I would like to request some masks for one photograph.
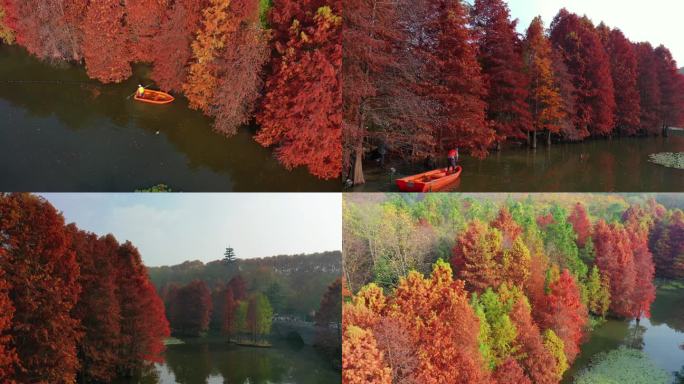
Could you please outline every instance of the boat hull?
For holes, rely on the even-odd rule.
[[[454,184],[460,177],[462,170],[462,166],[457,166],[455,171],[449,173],[444,169],[438,169],[431,171],[398,179],[397,178],[396,183],[399,189],[404,192],[437,192],[445,189]]]
[[[134,98],[137,101],[152,104],[166,104],[170,103],[176,99],[169,94],[164,92],[151,90],[145,90],[143,97],[139,97],[137,92]]]

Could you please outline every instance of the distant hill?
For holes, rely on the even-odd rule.
[[[171,284],[184,285],[194,280],[203,280],[213,292],[222,290],[230,279],[239,273],[247,283],[249,292],[266,292],[274,284],[278,285],[285,300],[283,312],[305,316],[313,310],[318,310],[320,300],[329,285],[341,276],[341,251],[333,251],[311,254],[287,255],[248,259],[238,259],[235,265],[230,265],[221,260],[212,261],[205,264],[200,260],[188,261],[177,265],[156,267],[147,267],[150,279],[162,295]]]

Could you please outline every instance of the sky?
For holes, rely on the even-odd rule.
[[[226,247],[233,246],[238,258],[247,258],[326,251],[341,250],[341,194],[327,194],[305,193],[296,194],[278,193],[181,194],[138,193],[90,194],[86,193],[68,194],[45,194],[40,194],[62,212],[67,223],[75,222],[79,228],[101,235],[112,233],[121,243],[128,239],[139,249],[144,263],[149,266],[172,265],[188,260],[212,261],[222,258]]]
[[[611,27],[618,27],[631,41],[649,41],[654,47],[663,44],[670,49],[680,68],[684,66],[684,42],[682,20],[684,13],[684,0],[652,0],[648,1],[622,0],[507,0],[513,20],[517,17],[520,21],[518,27],[519,32],[524,33],[534,17],[540,14],[547,28],[561,8],[566,7],[569,11],[582,15],[586,14],[596,25],[602,21]]]

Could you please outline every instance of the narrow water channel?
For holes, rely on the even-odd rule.
[[[584,369],[590,366],[597,354],[615,349],[622,345],[640,349],[659,367],[672,374],[674,379],[674,373],[684,370],[684,304],[684,288],[672,289],[658,288],[656,298],[651,308],[652,314],[650,319],[642,319],[637,327],[636,321],[623,321],[611,319],[593,331],[588,341],[581,346],[581,352],[574,364],[566,373],[563,383],[568,384],[572,383],[574,376]]]
[[[153,105],[137,102],[127,97],[134,92],[138,83],[147,84],[148,67],[136,66],[134,75],[124,83],[107,85],[88,79],[82,66],[63,64],[56,67],[33,58],[22,48],[0,44],[0,191],[133,191],[164,183],[175,191],[339,191],[339,181],[322,181],[309,174],[304,167],[289,171],[277,162],[271,149],[263,148],[253,140],[254,128],[243,127],[235,137],[227,138],[212,131],[210,119],[188,108],[186,100],[180,96],[170,105]]]

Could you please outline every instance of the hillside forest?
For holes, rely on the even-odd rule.
[[[643,195],[580,194],[500,195],[469,196],[454,194],[416,195],[354,195],[346,195],[343,204],[343,271],[344,275],[343,334],[343,379],[344,383],[559,383],[578,356],[592,329],[611,319],[648,319],[658,284],[684,280],[684,212]],[[669,372],[652,376],[645,369],[634,382],[668,382]],[[608,382],[603,375],[582,382]],[[629,358],[639,352],[626,351]]]
[[[595,23],[589,18],[561,9],[547,27],[539,16],[534,19],[522,35],[517,32],[517,20],[512,20],[505,0],[395,0],[391,1],[351,0],[345,3],[343,43],[344,177],[355,185],[364,183],[363,161],[387,155],[398,161],[429,164],[446,156],[448,150],[455,147],[478,158],[484,158],[507,143],[537,148],[538,135],[547,144],[596,138],[661,135],[665,127],[684,124],[684,75],[677,72],[677,64],[667,47],[630,41],[619,28]]]
[[[223,259],[204,264],[200,261],[190,261],[176,266],[149,267],[148,271],[152,281],[158,288],[165,303],[172,334],[176,336],[197,337],[208,333],[221,334],[231,339],[247,339],[253,342],[260,342],[269,336],[272,319],[277,318],[299,321],[307,321],[326,327],[331,323],[340,324],[341,288],[341,255],[339,251],[305,255],[279,256],[250,259],[239,259],[232,248],[227,248]]]
[[[156,88],[186,96],[190,107],[214,118],[213,129],[227,136],[235,135],[241,125],[256,124],[255,140],[261,145],[274,148],[275,157],[288,169],[305,165],[311,174],[324,179],[338,178],[341,171],[341,27],[341,0],[108,0],[98,1],[76,0],[0,0],[0,43],[20,45],[33,55],[56,65],[67,62],[84,65],[88,76],[103,83],[118,83],[132,76],[132,64],[142,63],[151,67],[150,77]]]

